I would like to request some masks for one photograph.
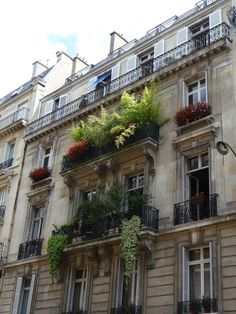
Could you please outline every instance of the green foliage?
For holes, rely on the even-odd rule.
[[[48,241],[48,245],[47,249],[49,261],[49,271],[52,278],[54,279],[57,277],[60,264],[64,248],[68,244],[69,240],[69,238],[67,235],[63,234],[57,234],[52,236],[51,236]]]
[[[131,279],[133,272],[135,268],[136,257],[138,242],[140,231],[140,227],[141,221],[139,217],[135,216],[134,216],[129,220],[123,220],[121,228],[121,235],[122,255],[123,253],[125,271],[124,272],[126,279],[126,284]]]
[[[136,100],[135,96],[124,92],[121,97],[121,107],[119,112],[110,112],[104,108],[101,109],[98,115],[89,115],[86,122],[81,121],[78,125],[70,130],[70,136],[75,141],[85,140],[99,148],[101,148],[114,141],[116,146],[118,148],[124,144],[126,139],[135,133],[137,129],[145,125],[154,124],[160,126],[169,121],[169,118],[164,118],[160,100],[158,97],[158,92],[156,84],[152,83],[150,85],[145,87],[141,100]]]
[[[84,221],[86,224],[90,224],[94,223],[97,217],[101,217],[102,215],[106,213],[106,208],[104,202],[105,201],[100,200],[97,196],[93,196],[90,200],[85,201],[82,203],[80,205],[77,211],[77,218],[75,219],[79,220],[81,215],[83,215]]]
[[[123,189],[122,186],[118,185],[110,185],[105,193],[104,202],[107,212],[108,215],[113,213],[117,213],[121,211],[124,207],[125,203],[125,198],[126,194]]]

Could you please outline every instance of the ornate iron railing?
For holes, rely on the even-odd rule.
[[[92,160],[100,157],[110,153],[117,152],[118,150],[116,146],[112,143],[100,149],[98,148],[93,146],[89,147],[89,148],[85,153],[81,154],[79,159],[75,161],[71,160],[66,156],[63,157],[62,166],[62,171],[66,171],[71,169],[79,165]],[[136,130],[135,134],[126,139],[125,143],[124,143],[123,147],[126,147],[138,142],[149,138],[157,142],[158,142],[159,138],[159,129],[157,125],[151,125],[151,124],[143,127],[137,130]]]
[[[17,121],[23,120],[27,121],[28,119],[28,115],[29,109],[25,107],[22,107],[22,108],[9,115],[4,118],[0,120],[0,129],[6,128],[7,127],[11,125]]]
[[[88,312],[83,310],[80,310],[76,311],[72,311],[66,312],[62,312],[62,314],[87,314]]]
[[[202,199],[198,200],[188,200],[184,202],[178,203],[174,205],[174,223],[175,225],[182,224],[194,221],[198,221],[204,219],[206,219],[212,217],[217,216],[217,194],[213,194],[208,196],[203,196]]]
[[[217,299],[213,298],[213,299],[208,298],[210,299],[195,300],[182,302],[178,302],[178,314],[188,314],[193,313],[197,314],[202,313],[212,313],[217,312]]]
[[[121,306],[116,308],[113,308],[110,310],[110,314],[142,314],[142,306],[129,305],[131,306],[127,306],[125,307]]]
[[[13,158],[9,159],[1,163],[0,164],[0,170],[3,169],[5,169],[12,166],[13,160]]]
[[[33,239],[19,245],[18,258],[18,260],[24,259],[28,258],[32,256],[36,256],[41,255],[41,252],[43,239]]]
[[[177,47],[159,56],[145,64],[140,65],[139,67],[112,81],[103,87],[86,94],[58,109],[28,124],[26,131],[26,136],[30,135],[50,125],[51,123],[59,121],[82,108],[87,106],[107,96],[112,94],[157,71],[161,70],[167,66],[176,62],[191,54],[195,53],[197,51],[207,47],[216,42],[222,39],[226,40],[230,40],[230,28],[226,23],[222,23],[214,28],[197,36]]]
[[[3,219],[5,214],[6,208],[6,206],[4,205],[0,205],[0,219]]]

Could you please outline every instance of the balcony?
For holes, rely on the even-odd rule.
[[[43,239],[33,239],[19,245],[18,258],[16,259],[20,260],[28,258],[33,256],[37,256],[41,255],[41,252]]]
[[[223,23],[204,33],[199,35],[179,46],[157,57],[153,60],[144,65],[144,64],[116,79],[104,86],[84,95],[77,99],[29,124],[26,129],[26,137],[31,135],[47,127],[51,126],[52,123],[60,121],[76,112],[82,108],[86,107],[106,97],[118,92],[140,80],[151,75],[156,72],[159,72],[169,66],[174,64],[179,65],[178,62],[189,56],[193,59],[196,52],[209,47],[210,51],[214,49],[218,51],[220,47],[225,49],[227,41],[230,41],[230,27],[225,23]],[[219,47],[214,47],[215,43],[222,41]]]
[[[25,107],[24,107],[20,109],[11,114],[0,120],[0,133],[4,134],[10,130],[15,129],[17,130],[28,121],[28,117],[29,109]]]
[[[192,313],[196,314],[205,313],[216,313],[217,311],[217,299],[214,298],[212,299],[196,300],[192,301],[178,302],[178,314],[188,314]]]
[[[145,206],[138,208],[133,209],[126,212],[124,211],[113,213],[107,216],[99,216],[94,219],[91,223],[86,222],[82,216],[76,227],[68,227],[61,229],[55,230],[52,234],[67,234],[72,240],[73,243],[77,241],[72,239],[80,237],[79,238],[80,240],[85,241],[98,239],[115,232],[119,232],[123,219],[130,219],[134,215],[141,217],[141,226],[142,230],[148,229],[156,232],[158,231],[159,217],[159,210],[149,205],[145,205]]]
[[[88,312],[83,310],[77,310],[79,311],[74,311],[64,312],[61,314],[88,314]]]
[[[198,201],[188,200],[184,202],[178,203],[174,205],[174,225],[184,224],[190,222],[197,221],[217,216],[217,194],[213,194],[208,196],[204,196],[201,200]]]
[[[0,205],[0,220],[3,220],[5,215],[6,207],[5,205]]]
[[[117,308],[113,308],[110,310],[110,314],[142,314],[142,306],[139,306],[132,305],[124,307],[122,306]]]
[[[1,163],[0,164],[0,170],[5,169],[11,167],[13,162],[13,158],[12,158],[10,159],[9,159]]]
[[[116,146],[111,144],[101,149],[99,149],[95,147],[90,147],[88,151],[82,155],[81,155],[79,159],[75,161],[69,160],[64,156],[62,163],[62,172],[64,172],[72,169],[87,162],[90,162],[94,160],[113,153],[124,150],[126,148],[145,140],[151,140],[157,142],[158,142],[159,138],[159,129],[157,126],[153,125],[147,125],[140,129],[135,132],[135,134],[126,139],[126,141],[122,148],[118,150]]]

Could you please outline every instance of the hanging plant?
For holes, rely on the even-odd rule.
[[[124,269],[125,267],[124,274],[126,279],[126,283],[127,285],[132,276],[133,272],[135,268],[136,257],[138,242],[140,232],[140,228],[141,222],[140,217],[134,215],[131,219],[127,220],[126,219],[122,221],[121,232],[121,238],[122,252],[124,260]]]
[[[69,242],[69,236],[64,234],[58,234],[51,236],[48,241],[48,245],[47,250],[49,261],[49,272],[52,278],[56,279],[58,275],[59,269],[60,264],[64,248]]]

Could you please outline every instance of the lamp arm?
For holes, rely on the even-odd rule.
[[[236,153],[235,152],[228,143],[225,143],[230,149],[236,158]]]

